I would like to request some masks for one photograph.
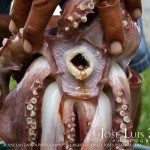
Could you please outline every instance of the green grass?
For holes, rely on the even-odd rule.
[[[11,77],[10,79],[9,90],[11,91],[17,86],[17,82]]]
[[[139,125],[138,132],[143,132],[144,136],[144,138],[139,139],[139,144],[149,145],[150,147],[150,137],[149,139],[150,135],[150,68],[149,68],[141,74],[142,80],[142,111]]]

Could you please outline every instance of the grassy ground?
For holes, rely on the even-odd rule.
[[[142,91],[142,110],[140,122],[139,126],[138,131],[139,132],[144,134],[144,138],[139,138],[139,143],[141,144],[150,145],[150,68],[149,68],[141,74],[142,80],[143,80]]]
[[[11,92],[17,85],[17,84],[15,80],[14,81],[12,77],[10,80],[9,89]]]

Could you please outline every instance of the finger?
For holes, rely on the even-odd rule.
[[[43,34],[46,27],[55,9],[58,5],[60,1],[61,0],[34,0],[32,5],[31,10],[26,23],[25,25],[24,36],[26,42],[24,44],[24,50],[28,52],[32,52],[30,51],[35,50],[42,46],[43,40]]]
[[[61,16],[56,15],[58,16],[52,16],[47,26],[47,28],[50,28],[57,27],[57,23],[60,17]]]
[[[10,13],[11,17],[12,20],[10,21],[9,30],[13,33],[17,33],[19,29],[23,27],[27,19],[31,6],[33,0],[14,0],[14,3],[12,9]]]
[[[10,16],[5,15],[1,15],[0,13],[0,38],[2,39],[10,36],[11,34],[8,29],[9,24],[10,20]]]
[[[122,24],[122,18],[121,14],[120,1],[118,0],[102,0],[104,1],[99,1],[97,5],[99,13],[102,23],[104,30],[106,40],[109,47],[109,52],[112,54],[116,55],[120,54],[123,50],[125,46],[125,35]]]
[[[125,0],[125,2],[126,8],[132,17],[132,18],[137,19],[141,17],[142,13],[142,7],[141,0]]]

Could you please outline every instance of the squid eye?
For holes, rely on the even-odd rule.
[[[90,75],[93,71],[93,62],[92,55],[88,50],[83,47],[77,48],[72,49],[74,50],[70,50],[70,51],[66,58],[66,65],[70,74],[72,74],[76,79],[80,80],[84,80],[90,76]]]
[[[89,67],[89,63],[85,58],[83,54],[80,53],[78,54],[72,59],[71,60],[72,64],[78,68],[79,70],[83,70]]]

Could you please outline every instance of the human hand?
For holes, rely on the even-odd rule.
[[[121,14],[120,0],[99,0],[97,4],[97,6],[102,22],[105,34],[105,37],[107,42],[109,46],[109,52],[114,55],[118,55],[118,54],[122,53],[125,48],[126,45],[125,40],[125,36],[123,26],[123,22]],[[134,21],[141,17],[142,12],[141,1],[142,0],[124,0],[125,6],[128,12]],[[121,1],[122,3],[122,0]]]
[[[12,20],[10,22],[9,29],[12,33],[16,33],[19,32],[19,29],[24,28],[23,33],[24,38],[24,42],[23,46],[25,51],[29,53],[39,49],[42,45],[43,41],[43,37],[44,31],[55,9],[59,3],[61,1],[57,0],[14,0],[13,8],[12,9],[11,14],[11,18]]]
[[[91,0],[70,0],[64,10],[62,14],[62,19],[60,19],[60,23],[61,27],[68,35],[75,31],[77,29],[81,22],[85,24],[88,20],[87,15],[91,13],[94,13],[95,6],[97,7],[101,20],[105,34],[105,38],[108,45],[110,54],[115,55],[122,53],[125,48],[126,44],[125,41],[125,35],[123,27],[123,23],[127,23],[122,20],[122,19],[120,2],[126,4],[124,4],[128,12],[134,21],[135,20],[136,20],[141,16],[142,12],[141,4],[141,0]]]

